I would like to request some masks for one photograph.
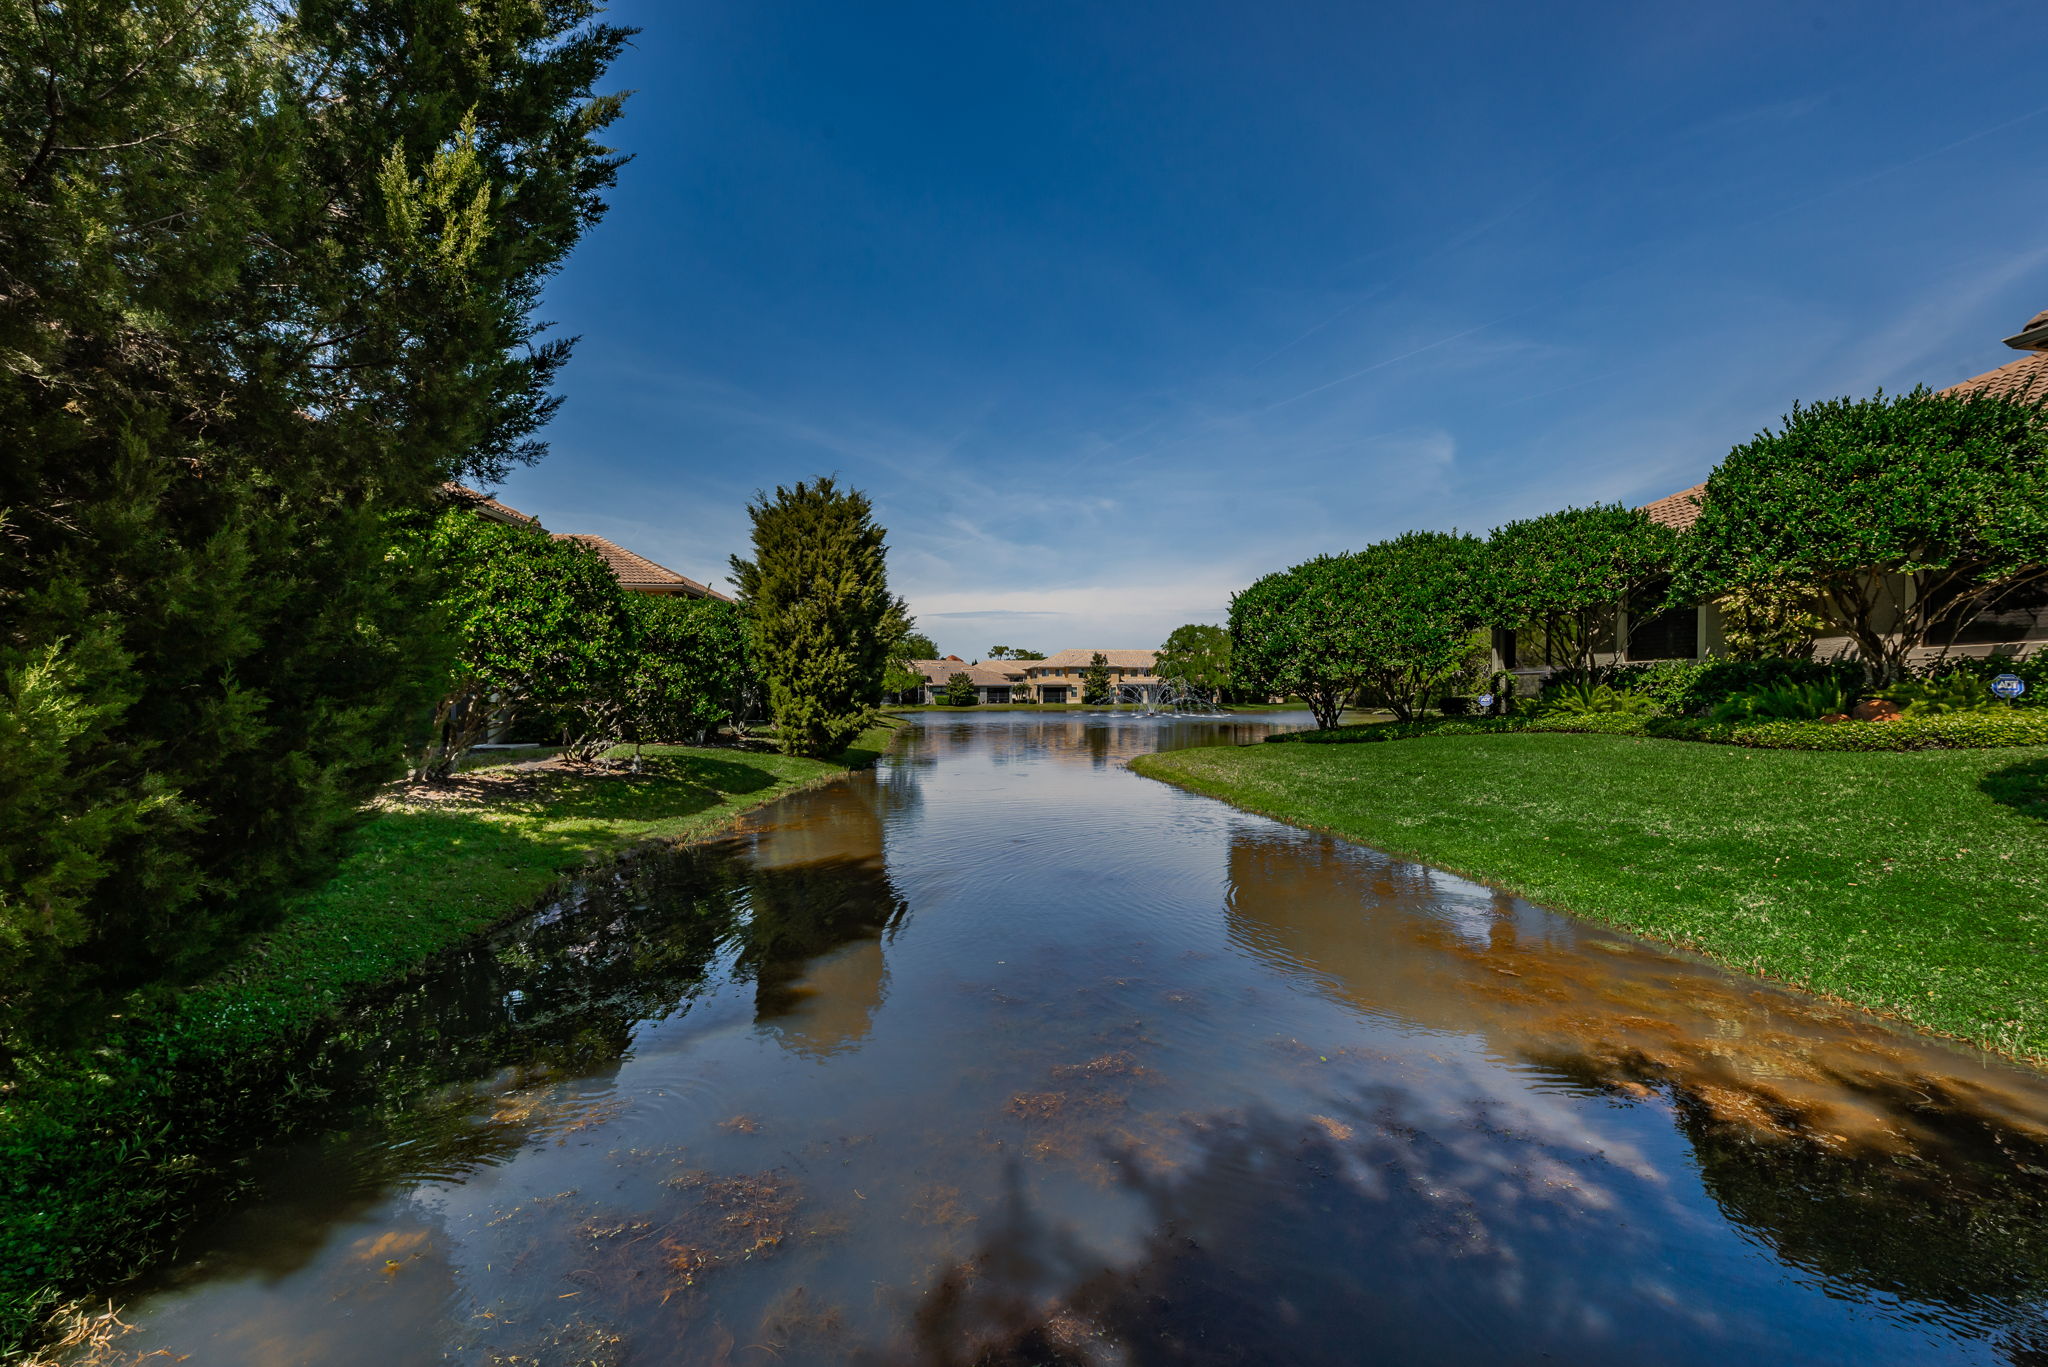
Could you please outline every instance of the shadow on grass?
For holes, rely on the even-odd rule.
[[[497,810],[552,820],[584,818],[626,818],[638,821],[671,819],[696,815],[728,798],[761,792],[784,782],[787,777],[760,766],[713,758],[650,755],[643,759],[643,772],[564,776],[544,783],[533,794],[503,803]]]
[[[1979,789],[1995,801],[2038,821],[2048,822],[2048,759],[2035,759],[2006,766],[1988,773],[1979,782]]]

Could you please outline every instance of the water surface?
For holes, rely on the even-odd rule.
[[[132,1306],[133,1346],[213,1364],[1224,1363],[2048,1363],[2048,1081],[1380,853],[1247,815],[1129,774],[1122,761],[1155,748],[1245,741],[1303,718],[1218,722],[995,713],[921,715],[904,750],[873,773],[781,801],[714,844],[638,858],[348,1022],[315,1066],[335,1093],[330,1124],[251,1163],[258,1184]]]

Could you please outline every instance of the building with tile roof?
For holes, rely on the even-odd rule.
[[[1025,684],[1035,701],[1046,703],[1082,702],[1086,672],[1095,656],[1101,654],[1110,673],[1114,700],[1123,703],[1157,704],[1166,691],[1166,685],[1154,673],[1158,651],[1147,649],[1108,649],[1084,648],[1057,651],[1045,659],[1009,662],[1023,671]]]
[[[556,540],[572,540],[599,554],[623,587],[633,592],[733,601],[729,596],[668,568],[598,535],[582,533],[549,533]],[[455,505],[465,507],[484,518],[504,524],[543,530],[537,517],[522,512],[476,490],[453,482],[443,485],[444,494]]]
[[[1632,618],[1626,604],[1618,606],[1610,650],[1600,658],[1606,663],[1698,658],[1724,650],[1719,611],[1712,605]],[[2026,353],[2018,359],[1945,388],[1940,393],[1959,396],[1986,396],[2037,404],[2048,403],[2048,309],[2034,315],[2019,332],[2002,340],[2007,347]],[[2015,656],[2048,641],[2048,601],[2033,593],[1978,616],[1944,649],[1951,654]],[[1562,651],[1549,650],[1536,633],[1496,632],[1495,664],[1527,678],[1539,678],[1564,662]],[[1706,487],[1702,482],[1645,504],[1640,509],[1653,520],[1683,533],[1699,518]],[[1822,635],[1815,643],[1816,654],[1825,657],[1852,653],[1853,645],[1845,634]]]
[[[596,552],[606,563],[623,587],[631,591],[656,595],[676,595],[732,601],[729,597],[600,536],[582,533],[553,533],[553,539],[574,541]]]
[[[953,676],[960,673],[968,675],[976,690],[977,702],[983,704],[1022,701],[1022,673],[1009,662],[966,662],[955,655],[940,659],[907,661],[907,667],[922,674],[925,681],[922,687],[911,692],[916,696],[903,695],[897,701],[911,703],[940,704]]]

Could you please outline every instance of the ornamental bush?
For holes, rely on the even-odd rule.
[[[1877,722],[1777,721],[1717,723],[1695,718],[1650,717],[1626,713],[1445,719],[1361,725],[1267,736],[1267,743],[1338,744],[1368,743],[1443,736],[1536,733],[1621,735],[1660,740],[1722,744],[1771,749],[1890,751],[2048,746],[2048,711],[2014,709],[2003,712],[1961,713]]]
[[[1907,395],[1835,400],[1795,408],[1778,431],[1766,431],[1726,456],[1706,482],[1699,518],[1685,538],[1673,591],[1698,600],[1762,585],[1796,586],[1811,595],[1848,632],[1880,683],[1904,677],[1913,651],[1948,638],[2003,599],[2048,577],[2048,421],[2035,406],[1998,398],[1939,395],[1918,389]]]

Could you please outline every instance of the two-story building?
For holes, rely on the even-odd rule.
[[[1110,676],[1112,701],[1122,703],[1157,704],[1166,693],[1166,685],[1154,673],[1158,651],[1127,649],[1070,649],[1057,652],[1045,659],[1004,662],[1009,667],[1022,670],[1022,683],[1033,701],[1050,704],[1077,703],[1083,701],[1086,673],[1096,655],[1104,657]]]

